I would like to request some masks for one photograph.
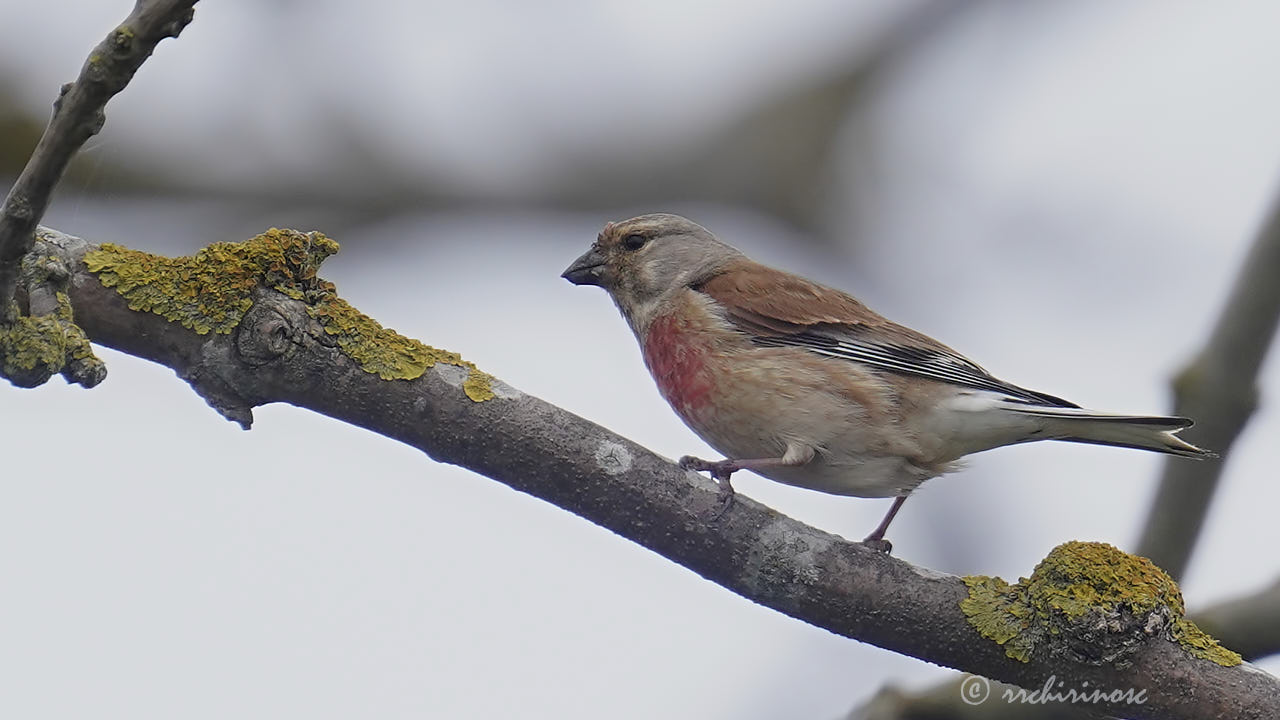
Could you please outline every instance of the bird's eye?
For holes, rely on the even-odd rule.
[[[624,237],[622,241],[622,244],[625,249],[629,251],[635,251],[644,246],[647,241],[647,237],[637,234],[631,234]]]

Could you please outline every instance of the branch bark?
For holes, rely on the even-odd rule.
[[[158,267],[175,261],[148,256],[113,267],[99,258],[92,273],[83,260],[96,246],[43,228],[35,252],[72,268],[68,288],[78,323],[94,341],[171,367],[224,415],[249,426],[252,406],[283,401],[377,432],[422,450],[436,460],[460,465],[554,504],[644,546],[749,599],[838,634],[946,666],[1036,689],[1051,675],[1080,687],[1145,689],[1147,704],[1101,706],[1137,718],[1280,717],[1280,681],[1247,665],[1228,667],[1195,658],[1161,632],[1140,638],[1122,662],[1082,659],[1080,649],[1097,641],[1114,642],[1105,624],[1079,636],[1050,637],[1021,662],[976,630],[960,605],[971,593],[964,579],[924,569],[804,525],[742,496],[718,522],[706,519],[719,504],[714,485],[608,430],[490,378],[477,389],[474,369],[452,353],[399,343],[405,355],[428,357],[428,368],[417,377],[389,364],[376,371],[335,328],[332,307],[315,300],[333,287],[313,276],[316,264],[337,247],[321,235],[293,233],[297,245],[284,247],[281,257],[262,264],[263,276],[236,317],[220,314],[216,324],[182,315],[192,307],[206,307],[202,281],[176,294],[189,304],[176,309],[165,304],[160,275],[127,274],[129,263]],[[221,258],[227,269],[182,265],[177,274],[221,279],[247,263],[231,246],[213,246],[206,259]],[[294,279],[281,281],[277,274],[286,266]]]
[[[88,139],[99,132],[105,121],[104,108],[109,99],[122,90],[162,39],[176,36],[192,19],[195,0],[136,0],[134,9],[124,21],[93,49],[76,80],[62,87],[49,123],[31,156],[0,208],[0,322],[12,321],[12,307],[21,259],[30,249],[34,240],[33,233],[44,214],[56,185],[73,156]]]
[[[1088,720],[1100,715],[1065,704],[1020,704],[991,700],[975,704],[964,695],[966,677],[944,682],[920,692],[908,693],[893,687],[884,688],[868,701],[848,714],[844,720]],[[1280,652],[1280,579],[1266,589],[1254,594],[1216,604],[1192,615],[1194,622],[1225,645],[1239,652],[1245,660],[1254,661]],[[990,687],[990,698],[998,699],[1014,686],[994,682]]]
[[[1174,415],[1194,418],[1197,424],[1183,433],[1187,440],[1218,453],[1221,458],[1197,463],[1167,462],[1136,551],[1178,579],[1184,573],[1214,495],[1231,446],[1257,406],[1257,376],[1280,321],[1280,207],[1280,198],[1276,199],[1245,260],[1224,307],[1205,346],[1175,378],[1173,385],[1176,397]]]

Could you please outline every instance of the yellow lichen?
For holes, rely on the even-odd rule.
[[[492,384],[492,376],[479,370],[473,366],[470,366],[468,376],[463,384],[463,391],[470,399],[476,402],[482,402],[496,397]]]
[[[324,302],[308,306],[309,311],[320,323],[326,332],[336,340],[339,348],[366,370],[387,380],[417,378],[438,362],[468,369],[468,376],[463,385],[464,392],[472,401],[480,402],[495,397],[490,383],[492,378],[455,352],[434,348],[384,327],[334,294]]]
[[[997,577],[979,576],[968,576],[961,578],[969,588],[969,595],[961,603],[961,608],[974,626],[986,637],[1005,647],[1006,655],[1024,662],[1029,661],[1032,648],[1024,632],[1027,626],[1026,605],[1016,587]]]
[[[253,304],[253,291],[262,285],[305,303],[308,311],[334,340],[338,348],[364,370],[387,380],[417,378],[437,363],[455,365],[469,370],[462,389],[470,399],[478,402],[494,398],[490,377],[454,352],[434,348],[385,328],[338,297],[333,284],[315,275],[322,261],[339,250],[336,242],[318,232],[305,233],[274,228],[243,243],[215,243],[188,257],[168,258],[108,244],[85,255],[84,262],[106,287],[114,287],[126,300],[131,309],[158,314],[200,334],[232,332]]]
[[[1177,619],[1171,629],[1172,638],[1190,654],[1195,657],[1213,662],[1219,665],[1230,667],[1241,664],[1243,660],[1239,654],[1224,647],[1214,638],[1202,630],[1186,617]]]
[[[37,385],[62,368],[67,354],[66,336],[56,316],[17,316],[11,324],[0,325],[0,371],[8,378],[20,378],[44,375]]]
[[[1054,549],[1035,569],[1031,577],[1011,586],[998,578],[975,576],[963,578],[970,591],[960,607],[979,634],[1004,646],[1008,656],[1026,662],[1038,646],[1054,637],[1068,646],[1065,650],[1084,662],[1114,662],[1130,655],[1145,638],[1159,633],[1179,643],[1190,655],[1226,666],[1240,664],[1240,656],[1224,648],[1186,619],[1183,601],[1175,581],[1147,559],[1130,555],[1104,543],[1069,542]]]
[[[32,317],[19,315],[14,309],[11,323],[0,323],[0,375],[19,387],[34,387],[42,384],[55,374],[61,372],[71,381],[90,387],[97,384],[105,374],[101,361],[94,356],[87,336],[72,320],[69,303],[64,293],[58,292],[59,310],[53,314]]]

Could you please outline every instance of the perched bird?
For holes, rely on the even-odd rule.
[[[848,294],[753,261],[694,222],[673,214],[650,214],[606,225],[594,244],[562,274],[575,285],[599,285],[609,293],[636,336],[646,364],[664,398],[691,429],[728,459],[713,462],[685,456],[682,467],[710,471],[719,482],[726,509],[734,493],[728,478],[743,468],[783,483],[839,495],[897,498],[885,518],[864,542],[888,551],[884,533],[908,494],[926,480],[954,469],[959,457],[996,447],[1037,440],[1058,440],[1135,448],[1194,458],[1212,454],[1178,438],[1175,433],[1193,423],[1187,418],[1112,414],[1083,409],[1069,401],[1004,382],[935,339],[885,319]]]

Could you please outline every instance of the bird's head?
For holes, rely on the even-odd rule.
[[[597,285],[608,291],[625,317],[636,328],[667,298],[685,288],[696,285],[723,271],[731,262],[742,257],[739,251],[723,243],[703,227],[683,217],[671,214],[649,214],[622,221],[607,223],[589,250],[571,264],[561,276],[577,285]]]

